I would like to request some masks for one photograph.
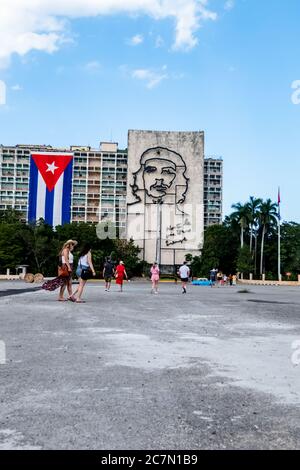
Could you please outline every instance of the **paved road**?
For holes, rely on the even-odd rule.
[[[190,287],[186,296],[182,295],[179,286],[163,284],[159,296],[151,295],[149,283],[132,283],[125,285],[125,293],[105,292],[102,284],[89,284],[86,293],[87,304],[58,303],[55,293],[38,291],[0,297],[0,339],[6,344],[6,364],[0,364],[0,449],[277,449],[300,448],[300,364],[300,353],[292,348],[293,342],[300,341],[300,288],[284,287],[250,287],[250,293],[241,293],[241,288],[220,288]],[[24,283],[0,282],[0,290],[24,289]]]

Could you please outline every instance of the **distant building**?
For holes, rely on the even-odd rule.
[[[24,220],[27,220],[28,210],[29,180],[30,158],[31,152],[73,152],[74,156],[71,216],[71,221],[96,222],[108,219],[115,223],[118,229],[124,230],[126,226],[127,165],[127,149],[120,150],[117,143],[101,142],[98,150],[87,146],[74,145],[68,148],[56,148],[49,145],[24,145],[8,146],[0,145],[0,210],[14,208],[24,214]],[[204,160],[204,227],[222,223],[223,177],[223,159],[207,156]]]
[[[127,150],[118,150],[118,145],[114,143],[100,143],[100,149],[93,149],[81,146],[72,146],[68,148],[55,148],[51,146],[30,145],[0,146],[0,210],[14,208],[24,213],[24,220],[27,220],[29,187],[29,172],[31,152],[73,152],[74,156],[73,179],[71,210],[71,221],[98,222],[105,219],[109,219],[114,222],[119,229],[125,229],[126,207],[127,161]]]
[[[204,135],[204,131],[188,132],[130,130],[128,138],[128,172],[127,195],[127,239],[133,239],[140,248],[142,259],[149,263],[157,262],[161,267],[170,272],[174,272],[174,266],[180,265],[188,254],[196,256],[203,244],[204,226],[203,207]]]
[[[205,157],[204,162],[204,227],[206,228],[211,225],[222,224],[223,207],[223,161],[221,157]]]
[[[102,142],[99,150],[92,149],[88,147],[79,147],[71,146],[70,150],[74,152],[74,166],[73,181],[72,204],[72,221],[97,222],[108,219],[115,223],[117,229],[125,229],[126,211],[127,160],[127,150],[120,150],[117,143],[106,143]]]

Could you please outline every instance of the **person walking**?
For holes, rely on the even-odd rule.
[[[210,272],[210,277],[211,287],[214,287],[216,284],[217,269],[213,268]]]
[[[63,246],[60,253],[61,261],[61,266],[63,270],[66,266],[70,275],[64,277],[65,283],[61,286],[59,294],[59,301],[65,301],[64,296],[65,289],[67,288],[69,296],[66,300],[75,301],[74,296],[72,292],[72,273],[73,269],[74,257],[72,252],[77,245],[77,241],[73,240],[68,240]]]
[[[59,294],[58,301],[65,301],[69,300],[75,302],[74,294],[72,294],[72,274],[74,258],[73,253],[72,253],[78,242],[74,240],[69,240],[64,243],[59,253],[58,272],[58,276],[51,280],[46,281],[42,286],[42,288],[48,291],[53,291],[60,288]],[[64,297],[64,293],[67,287],[69,296],[66,300]]]
[[[158,285],[160,277],[160,270],[158,265],[155,261],[152,266],[150,271],[151,275],[152,286],[151,293],[158,294]]]
[[[105,291],[109,292],[110,290],[112,277],[114,276],[114,266],[110,257],[107,257],[104,266],[103,273],[103,277],[105,280]]]
[[[187,292],[187,290],[186,289],[190,274],[190,270],[188,266],[187,265],[187,261],[184,261],[184,262],[180,268],[179,269],[178,274],[181,280],[182,286],[182,294],[186,294]]]
[[[72,276],[74,257],[72,252],[77,244],[77,241],[73,240],[69,240],[65,242],[59,254],[59,277],[63,278],[64,282],[60,289],[58,301],[62,301],[69,300],[74,302],[75,300],[72,291]],[[66,287],[69,295],[68,299],[64,299],[64,294]],[[67,270],[68,276],[66,273]]]
[[[93,265],[92,258],[91,248],[90,244],[85,244],[80,252],[78,264],[76,272],[77,276],[79,279],[79,286],[77,290],[73,295],[77,294],[75,301],[77,303],[82,303],[85,302],[81,299],[84,288],[88,279],[89,279],[93,276],[95,277],[96,273]]]
[[[219,272],[218,270],[217,275],[217,283],[218,287],[222,285],[223,277],[223,276],[222,272]]]
[[[123,292],[123,284],[124,278],[125,276],[128,281],[128,277],[126,271],[125,266],[123,261],[120,261],[115,271],[116,282],[120,287],[119,292]]]

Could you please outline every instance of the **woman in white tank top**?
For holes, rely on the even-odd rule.
[[[88,254],[86,254],[82,256],[79,259],[79,265],[80,263],[82,267],[84,267],[88,268],[90,266],[88,258]],[[90,253],[90,250],[89,251]]]
[[[79,286],[77,292],[76,302],[79,303],[85,302],[81,298],[85,285],[89,276],[89,271],[94,278],[96,274],[94,268],[92,260],[91,247],[89,244],[86,244],[81,251],[79,258],[78,265],[76,273],[79,279]]]
[[[69,252],[69,256],[67,262],[65,257],[63,254],[62,259],[62,264],[65,264],[70,263],[68,264],[73,265],[74,259],[74,257],[71,251],[71,249]],[[74,249],[74,246],[73,247]]]
[[[66,265],[68,269],[69,273],[69,277],[63,278],[65,281],[61,287],[59,292],[59,296],[58,300],[61,301],[69,300],[74,302],[75,300],[72,291],[72,274],[74,257],[72,252],[77,244],[77,241],[73,240],[68,240],[63,246],[59,254],[61,261],[62,265]],[[67,299],[64,298],[64,294],[66,287],[69,294],[69,298]]]

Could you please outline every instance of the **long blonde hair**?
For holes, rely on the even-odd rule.
[[[59,256],[62,256],[63,251],[67,248],[70,249],[70,245],[73,245],[74,247],[79,243],[75,240],[69,239],[71,240],[66,241],[63,245],[59,253]]]

